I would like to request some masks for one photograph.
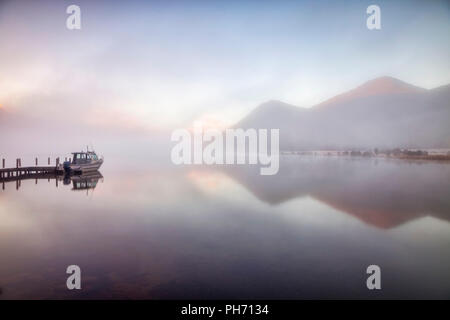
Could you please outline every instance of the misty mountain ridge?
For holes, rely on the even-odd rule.
[[[367,82],[356,88],[327,100],[311,108],[301,108],[276,100],[272,100],[262,104],[234,126],[241,128],[269,129],[276,128],[280,129],[280,150],[287,150],[340,149],[359,148],[450,148],[450,84],[429,90],[415,86],[391,77],[381,77]]]
[[[315,106],[318,107],[322,107],[327,105],[331,105],[339,103],[344,103],[348,101],[356,98],[360,98],[372,96],[377,95],[396,94],[403,93],[416,93],[425,92],[426,89],[415,86],[402,81],[391,77],[385,76],[368,81],[354,89],[348,91],[342,94],[340,94]]]

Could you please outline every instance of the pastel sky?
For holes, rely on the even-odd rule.
[[[226,124],[234,123],[262,102],[275,99],[300,106],[309,107],[378,76],[389,75],[418,86],[431,88],[450,83],[450,6],[448,1],[232,1],[59,1],[0,1],[0,105],[11,110],[64,117],[75,109],[79,120],[96,124],[105,122],[126,126],[141,124],[154,128],[167,128],[186,125],[197,119]],[[74,3],[81,7],[82,30],[66,29],[66,7]],[[371,31],[366,28],[366,9],[372,3],[381,7],[381,30]]]

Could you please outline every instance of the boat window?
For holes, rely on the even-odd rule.
[[[86,154],[83,154],[81,155],[82,159],[86,159]]]
[[[96,154],[93,154],[92,157],[95,161],[96,160],[98,159]]]

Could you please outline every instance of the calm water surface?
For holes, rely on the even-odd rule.
[[[119,163],[107,159],[99,176],[74,181],[36,180],[22,181],[17,190],[17,182],[8,182],[0,193],[0,299],[45,298],[131,298],[135,299],[198,298],[262,298],[266,299],[339,298],[450,298],[450,164],[376,159],[356,159],[286,156],[281,158],[279,175],[260,176],[258,167],[250,166],[228,167],[178,167],[168,164]],[[372,264],[380,265],[382,272],[382,291],[369,291],[366,287],[366,267]],[[66,290],[66,267],[73,263],[82,268],[82,290]]]

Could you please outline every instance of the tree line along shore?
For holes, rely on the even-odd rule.
[[[281,151],[281,154],[286,155],[302,155],[325,156],[336,156],[359,157],[365,157],[394,158],[402,159],[421,160],[431,160],[450,161],[450,151],[442,152],[430,152],[426,150],[414,149],[403,149],[399,148],[389,149],[380,149],[376,148],[372,150],[365,149],[339,150],[325,150],[303,151]]]

